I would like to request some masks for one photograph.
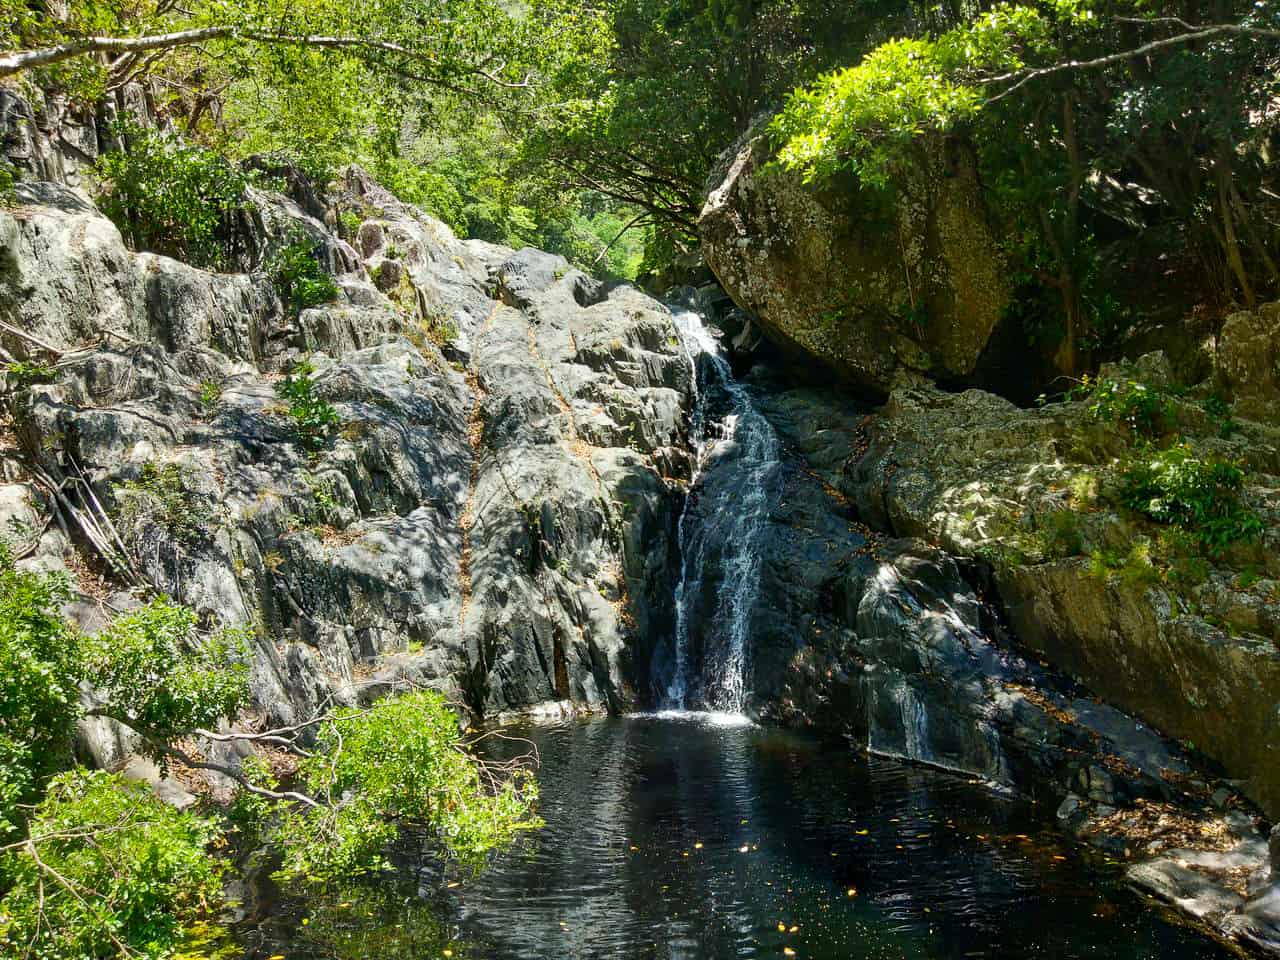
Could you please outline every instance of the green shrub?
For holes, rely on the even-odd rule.
[[[1220,438],[1228,439],[1241,428],[1234,419],[1231,404],[1218,394],[1213,394],[1206,398],[1201,405],[1206,414],[1214,420]]]
[[[1235,542],[1255,540],[1263,531],[1262,519],[1240,501],[1239,492],[1243,484],[1244,472],[1239,464],[1212,458],[1199,459],[1185,443],[1162,450],[1151,450],[1141,459],[1130,464],[1120,478],[1119,498],[1125,506],[1154,520],[1184,529],[1210,556],[1219,556]]]
[[[211,269],[233,269],[235,260],[234,215],[252,205],[246,193],[252,179],[214,151],[128,123],[115,127],[121,148],[104,154],[97,165],[105,186],[98,202],[104,213],[112,219],[133,248],[165,254],[196,266]]]
[[[1077,512],[1069,507],[1050,511],[1044,518],[1041,532],[1046,552],[1049,556],[1068,557],[1080,554],[1084,548],[1084,541]]]
[[[350,241],[355,239],[363,222],[361,216],[353,210],[346,210],[339,214],[338,220],[339,232],[343,239]]]
[[[71,759],[71,733],[79,705],[78,684],[81,674],[79,659],[80,639],[61,618],[60,607],[72,597],[68,578],[57,574],[38,574],[16,570],[9,548],[0,542],[0,838],[15,828],[21,819],[17,804],[31,802],[43,780],[65,766]]]
[[[422,691],[383,700],[367,711],[342,711],[320,731],[318,752],[302,761],[298,778],[311,796],[352,798],[323,810],[295,810],[286,815],[277,836],[285,851],[283,872],[286,876],[341,879],[380,865],[381,854],[403,826],[430,830],[445,853],[473,866],[493,847],[510,842],[519,832],[539,824],[531,811],[537,796],[536,784],[525,770],[491,789],[474,758],[467,752],[458,719],[440,693]]]
[[[200,405],[207,415],[213,413],[221,401],[223,390],[222,385],[215,381],[206,381],[201,384],[199,396]]]
[[[303,446],[312,451],[320,450],[328,441],[340,421],[336,409],[316,394],[313,365],[305,361],[296,365],[291,372],[276,388],[277,395],[288,403],[288,414],[293,421],[298,440]]]
[[[1091,379],[1087,374],[1078,386],[1069,391],[1068,399],[1081,399],[1087,402],[1090,417],[1096,421],[1125,424],[1135,435],[1150,438],[1158,437],[1172,426],[1175,412],[1172,398],[1162,390],[1135,380]]]
[[[12,386],[18,389],[24,389],[36,383],[46,383],[52,381],[56,375],[56,368],[51,364],[41,361],[15,361],[5,365],[3,371]]]
[[[208,542],[217,519],[207,497],[192,487],[183,468],[175,463],[159,465],[150,460],[143,466],[139,480],[126,482],[115,487],[121,523],[126,529],[136,533],[144,521],[151,521],[163,527],[173,541],[191,549]]]
[[[8,888],[0,903],[0,955],[55,960],[82,960],[122,956],[165,958],[182,939],[184,925],[207,913],[220,896],[223,865],[207,849],[215,833],[211,824],[192,814],[178,812],[160,800],[146,787],[103,772],[92,773],[80,770],[60,775],[51,782],[48,792],[31,817],[30,832],[38,858],[26,846],[8,854],[3,865]]]
[[[16,201],[16,193],[17,177],[12,167],[6,162],[0,160],[0,207],[7,207],[13,205]]]
[[[195,633],[196,617],[188,608],[160,598],[134,612],[119,617],[85,645],[85,675],[106,705],[102,711],[156,742],[174,741],[194,730],[215,727],[222,718],[234,717],[248,698],[247,634],[240,630],[224,630],[203,639]],[[164,763],[164,754],[154,749],[150,751]]]
[[[1090,573],[1100,579],[1107,579],[1114,575],[1124,582],[1131,585],[1143,585],[1157,583],[1161,578],[1160,571],[1151,560],[1151,544],[1144,539],[1139,539],[1127,553],[1112,549],[1094,550],[1090,556]]]
[[[334,300],[338,296],[339,290],[334,280],[322,267],[318,255],[319,243],[306,238],[299,238],[279,250],[271,259],[267,267],[267,271],[278,290],[282,301],[292,315],[296,316],[309,307]]]

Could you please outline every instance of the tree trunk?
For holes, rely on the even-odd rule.
[[[1228,145],[1224,142],[1220,146],[1218,159],[1215,165],[1215,174],[1218,188],[1217,205],[1222,224],[1222,234],[1227,262],[1235,277],[1244,298],[1245,305],[1251,308],[1256,305],[1256,299],[1240,249],[1230,197],[1231,179]]]

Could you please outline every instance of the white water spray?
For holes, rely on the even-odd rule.
[[[740,715],[746,703],[751,612],[760,584],[761,549],[780,452],[778,439],[770,424],[756,408],[748,388],[735,380],[728,360],[700,314],[690,309],[677,309],[674,316],[681,342],[696,372],[701,368],[707,381],[702,389],[696,386],[690,429],[697,453],[688,499],[677,526],[682,559],[680,577],[675,593],[675,668],[662,705],[669,709],[687,709],[691,706]],[[694,607],[708,572],[707,539],[696,528],[699,519],[693,508],[695,494],[714,454],[733,452],[739,495],[715,507],[732,513],[732,538],[718,544],[721,578],[715,611],[709,622],[694,622]],[[718,423],[710,421],[714,389],[718,389],[727,398],[729,411]],[[695,675],[689,662],[695,633],[702,637],[703,663]]]

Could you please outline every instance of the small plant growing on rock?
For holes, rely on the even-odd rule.
[[[1174,525],[1186,531],[1209,556],[1220,557],[1233,543],[1256,540],[1263,530],[1262,519],[1239,500],[1239,492],[1243,484],[1244,472],[1240,464],[1213,458],[1198,458],[1187,444],[1180,444],[1164,450],[1154,450],[1132,463],[1120,477],[1119,498],[1125,506],[1158,522]]]
[[[145,520],[159,524],[173,541],[188,548],[193,548],[207,541],[216,518],[207,498],[191,486],[183,468],[175,463],[159,465],[152,461],[144,465],[139,479],[118,485],[115,490],[120,507],[120,519],[126,528],[136,533]]]
[[[1213,394],[1205,399],[1201,405],[1206,414],[1215,421],[1219,437],[1223,439],[1228,439],[1240,429],[1233,417],[1231,405],[1221,395]]]
[[[359,214],[351,210],[341,212],[338,217],[339,232],[343,239],[350,241],[356,237],[361,226],[364,221]]]
[[[1160,389],[1135,380],[1093,379],[1086,375],[1077,386],[1068,391],[1067,399],[1087,401],[1089,416],[1096,421],[1124,424],[1137,436],[1152,438],[1159,436],[1167,430],[1173,422],[1175,414],[1172,397]]]
[[[8,207],[16,203],[16,187],[18,179],[13,167],[5,161],[0,161],[0,207]]]
[[[289,312],[294,316],[311,307],[334,300],[339,292],[337,284],[321,265],[319,257],[319,244],[302,236],[279,250],[268,263],[267,270]]]
[[[276,388],[277,395],[288,404],[287,413],[293,421],[299,443],[312,452],[320,450],[330,439],[340,420],[335,408],[317,395],[314,378],[314,366],[309,362],[305,361],[296,365],[291,372]]]
[[[34,384],[51,382],[56,377],[56,368],[51,364],[41,361],[14,361],[4,366],[3,371],[7,380],[13,389],[23,390]]]
[[[213,381],[205,381],[201,385],[198,399],[201,407],[207,415],[213,413],[221,401],[223,388],[220,383]]]

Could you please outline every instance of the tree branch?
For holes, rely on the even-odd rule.
[[[137,37],[91,37],[42,48],[16,51],[0,58],[0,79],[30,69],[51,65],[86,54],[103,53],[121,54],[117,61],[128,63],[127,56],[194,45],[213,40],[227,39],[268,44],[314,47],[324,49],[361,50],[403,57],[410,61],[428,63],[440,68],[439,61],[427,54],[395,42],[359,36],[291,34],[251,30],[232,25],[220,25],[196,29]],[[495,73],[474,65],[467,72],[482,77],[495,85],[510,89],[524,88],[531,84],[531,74],[518,81],[504,80]],[[392,72],[401,72],[392,66]]]
[[[983,105],[989,105],[1006,97],[1033,80],[1068,71],[1100,69],[1147,55],[1162,49],[1216,36],[1246,36],[1269,39],[1280,39],[1280,31],[1246,26],[1242,24],[1219,24],[1194,29],[1190,32],[1179,34],[1144,44],[1132,49],[1086,61],[1072,60],[1060,62],[1049,66],[1012,72],[980,80],[981,85],[1001,83],[1016,80],[1011,86],[985,101]]]

